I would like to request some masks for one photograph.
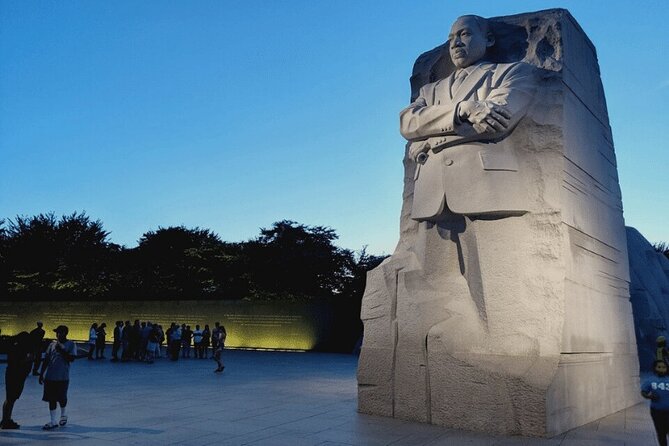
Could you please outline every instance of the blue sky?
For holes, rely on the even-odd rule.
[[[444,42],[452,21],[461,14],[473,13],[488,17],[560,7],[569,9],[597,47],[617,153],[626,221],[652,241],[669,241],[669,209],[667,205],[669,152],[665,137],[669,124],[666,105],[669,98],[669,47],[665,29],[669,8],[665,0],[632,3],[627,1],[400,1],[314,0],[162,1],[0,1],[0,218],[54,211],[57,215],[80,210],[103,221],[114,242],[133,247],[143,232],[171,225],[211,228],[225,240],[238,241],[257,236],[259,228],[283,219],[335,228],[340,237],[339,245],[356,250],[367,244],[370,253],[391,253],[397,241],[402,186],[404,142],[398,131],[398,111],[407,104],[412,63],[419,54]]]

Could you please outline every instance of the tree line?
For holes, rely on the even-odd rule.
[[[51,213],[0,220],[0,293],[6,301],[74,300],[90,301],[105,300],[272,300],[301,301],[329,299],[359,304],[364,289],[366,272],[380,263],[386,257],[367,254],[364,248],[357,252],[334,245],[338,237],[333,229],[322,226],[310,226],[287,220],[277,222],[268,228],[261,228],[259,236],[244,242],[226,242],[209,229],[174,226],[144,232],[136,247],[128,248],[111,242],[102,222],[77,212],[59,217]]]
[[[665,242],[657,242],[652,245],[656,252],[662,254],[669,259],[669,243]]]

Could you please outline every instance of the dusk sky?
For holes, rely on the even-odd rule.
[[[408,104],[411,68],[417,55],[445,42],[452,20],[467,12],[489,17],[560,7],[570,10],[597,48],[618,161],[626,224],[637,228],[650,242],[669,241],[669,209],[667,205],[669,148],[665,137],[669,128],[669,49],[666,26],[669,9],[667,0],[625,1],[517,1],[304,0],[172,1],[0,1],[0,219],[53,211],[58,215],[81,211],[103,222],[113,242],[133,247],[143,232],[173,225],[209,228],[228,241],[242,241],[258,235],[259,229],[281,219],[331,227],[340,235],[337,245],[356,250],[366,245],[371,254],[391,253],[398,239],[403,173],[404,140],[399,133],[398,112]]]

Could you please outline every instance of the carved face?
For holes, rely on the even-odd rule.
[[[480,26],[479,22],[473,16],[465,16],[457,19],[451,29],[449,36],[449,50],[452,61],[457,68],[465,68],[477,62],[483,58],[488,47],[491,47],[494,43],[494,37]]]

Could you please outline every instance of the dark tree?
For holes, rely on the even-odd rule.
[[[109,288],[109,271],[108,266],[110,253],[120,248],[107,240],[108,234],[103,228],[99,220],[93,221],[83,213],[75,213],[57,218],[53,213],[41,214],[33,217],[17,216],[14,220],[10,219],[4,233],[3,252],[2,256],[8,264],[8,274],[7,285],[9,293],[17,293],[28,299],[63,297],[74,298],[91,298],[105,296]]]
[[[251,297],[262,299],[282,298],[291,299],[307,299],[331,297],[341,295],[352,276],[353,256],[351,251],[336,247],[333,243],[337,238],[335,231],[324,226],[308,226],[287,220],[273,223],[271,228],[263,228],[258,238],[244,244],[243,251],[251,287]]]
[[[653,243],[653,248],[658,252],[665,255],[668,259],[669,257],[669,244],[665,242],[659,242],[654,244]]]
[[[146,233],[141,237],[133,256],[141,292],[147,297],[156,298],[175,298],[186,299],[209,298],[231,298],[233,294],[247,292],[240,269],[237,254],[239,250],[236,246],[222,242],[218,235],[209,230],[197,228],[191,229],[182,226],[157,229]],[[238,294],[237,298],[244,297]]]
[[[372,255],[367,253],[367,248],[366,245],[363,249],[356,253],[356,256],[353,268],[353,275],[345,293],[355,301],[361,301],[366,284],[366,280],[367,272],[375,268],[384,260],[389,256],[385,255],[381,256]]]

